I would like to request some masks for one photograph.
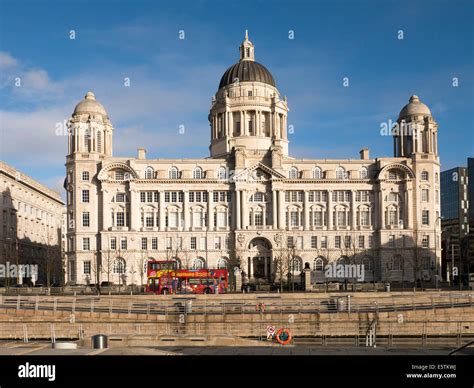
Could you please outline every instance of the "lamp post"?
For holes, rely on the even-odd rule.
[[[435,260],[433,272],[434,272],[435,282],[435,287],[437,290],[438,286],[438,266],[437,247],[437,236],[438,238],[436,231],[437,233],[437,227],[438,221],[444,219],[440,216],[437,216],[435,220],[434,227],[434,236],[435,256]]]

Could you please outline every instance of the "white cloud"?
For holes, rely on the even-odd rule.
[[[0,68],[3,69],[10,67],[16,66],[19,64],[18,63],[17,59],[16,59],[8,53],[6,52],[0,51]]]

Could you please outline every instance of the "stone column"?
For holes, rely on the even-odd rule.
[[[236,200],[235,204],[236,212],[235,210],[236,216],[236,229],[241,229],[241,190],[237,190],[235,191],[236,195]]]
[[[189,191],[185,190],[183,192],[183,198],[184,224],[183,226],[184,230],[190,230],[190,218],[189,209],[188,192]]]
[[[413,192],[412,190],[405,189],[405,199],[404,209],[403,209],[405,213],[406,214],[404,218],[405,218],[407,223],[406,228],[410,230],[413,226],[413,210],[411,204],[411,196]]]
[[[285,217],[285,192],[282,190],[278,190],[278,228],[280,229],[284,229],[286,228]]]
[[[243,190],[241,194],[242,204],[242,229],[247,229],[248,224],[247,197],[247,191],[245,190]]]
[[[134,189],[136,188],[131,188],[130,191],[130,229],[134,231],[138,230],[140,226],[139,224],[140,216],[140,208],[139,203],[138,192]]]
[[[277,229],[278,227],[277,223],[278,217],[277,197],[277,190],[273,189],[272,192],[272,221],[273,229]]]
[[[309,228],[310,223],[309,222],[309,194],[307,190],[305,190],[304,193],[304,230],[308,230]]]
[[[268,257],[265,256],[264,259],[264,276],[266,280],[270,280],[268,278]]]
[[[213,198],[213,192],[212,190],[208,190],[208,200],[207,215],[208,231],[214,230],[213,223],[214,223],[213,210],[212,202]]]
[[[327,205],[328,203],[327,214],[327,224],[328,230],[332,230],[333,228],[333,218],[332,199],[332,190],[328,190],[328,198]]]
[[[162,191],[160,191],[159,194],[159,227],[160,231],[166,230],[165,229],[165,220],[164,197],[165,193]]]
[[[355,198],[356,192],[357,191],[353,190],[351,192],[351,204],[350,213],[349,213],[351,218],[350,219],[351,223],[350,223],[352,231],[353,230],[355,230],[356,226],[356,211]]]

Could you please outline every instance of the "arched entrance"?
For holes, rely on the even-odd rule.
[[[250,279],[263,279],[271,282],[272,270],[272,250],[271,243],[266,238],[258,237],[251,240],[248,247],[248,251],[250,255],[248,258],[248,274]]]

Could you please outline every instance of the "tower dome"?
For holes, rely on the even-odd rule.
[[[237,79],[240,82],[261,82],[276,87],[276,85],[273,77],[269,70],[258,62],[246,60],[242,60],[237,63],[229,67],[224,74],[220,80],[219,89],[232,83],[236,82]]]
[[[73,115],[80,114],[89,114],[91,113],[96,114],[100,114],[106,117],[108,116],[106,111],[102,104],[98,101],[97,101],[95,96],[93,92],[89,91],[85,95],[84,99],[77,104],[74,110]]]
[[[240,47],[240,61],[231,66],[226,70],[221,79],[219,85],[219,89],[235,82],[260,82],[276,87],[276,86],[273,76],[267,68],[254,60],[254,45],[248,38],[248,32],[246,31],[245,38]]]
[[[255,154],[265,155],[271,150],[277,150],[283,155],[288,155],[287,116],[289,110],[286,98],[281,98],[273,77],[269,70],[254,60],[254,45],[248,38],[248,32],[246,31],[245,37],[239,48],[240,54],[240,60],[235,64],[229,67],[221,78],[217,92],[213,97],[210,112],[208,117],[211,131],[211,142],[210,147],[211,157],[222,157],[237,149],[241,151],[245,149],[250,150]]]
[[[424,116],[431,116],[431,112],[427,105],[421,102],[418,96],[412,95],[409,100],[409,103],[402,108],[399,115],[399,119],[409,116],[415,115]]]

